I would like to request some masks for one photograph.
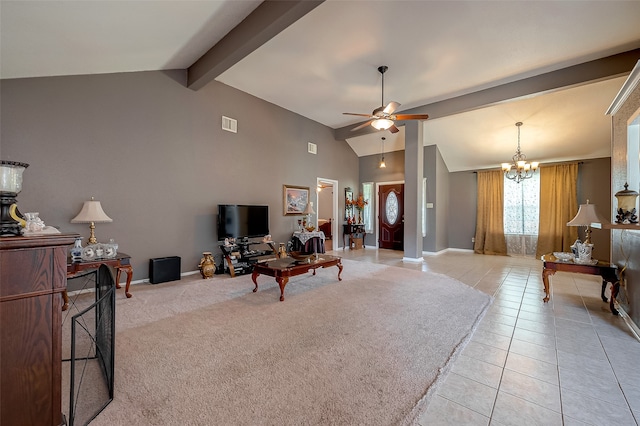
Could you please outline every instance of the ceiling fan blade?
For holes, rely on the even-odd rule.
[[[395,125],[395,124],[393,125],[388,129],[391,133],[395,133],[399,132],[399,130]]]
[[[392,101],[384,108],[383,112],[387,114],[392,114],[401,104],[394,101]]]
[[[366,127],[371,124],[371,122],[374,120],[370,120],[368,121],[363,123],[356,127],[350,130],[352,131],[356,131]]]
[[[394,116],[394,119],[399,120],[425,120],[429,118],[428,114],[398,114]]]
[[[343,115],[350,115],[366,117],[371,117],[371,115],[369,114],[353,113],[343,113]]]

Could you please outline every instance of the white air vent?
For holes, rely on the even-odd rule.
[[[317,145],[313,143],[309,142],[308,145],[308,153],[315,154],[317,154]]]
[[[222,129],[230,132],[237,133],[237,120],[224,116],[222,116]]]

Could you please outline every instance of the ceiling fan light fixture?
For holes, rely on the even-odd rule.
[[[392,120],[384,118],[381,118],[374,120],[371,122],[371,126],[378,130],[386,130],[390,128],[394,123]]]
[[[369,120],[351,129],[351,131],[357,131],[365,128],[369,124],[377,130],[390,130],[391,133],[396,133],[400,130],[395,126],[394,120],[402,121],[409,120],[426,120],[429,116],[426,114],[393,114],[402,105],[398,102],[392,101],[385,105],[384,100],[384,75],[388,68],[387,66],[379,66],[378,70],[382,76],[381,106],[373,110],[371,114],[354,113],[346,112],[342,114],[346,115],[350,115],[362,117],[368,117]]]

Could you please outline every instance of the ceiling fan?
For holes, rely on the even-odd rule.
[[[392,133],[396,133],[400,130],[395,125],[394,120],[426,120],[429,116],[426,114],[393,114],[394,112],[401,104],[392,100],[388,105],[384,106],[384,73],[388,70],[388,66],[381,66],[377,69],[382,75],[382,106],[379,107],[373,110],[372,114],[350,113],[342,113],[345,115],[351,115],[367,117],[370,119],[366,122],[350,130],[353,131],[359,130],[369,125],[370,125],[378,130],[388,130]]]

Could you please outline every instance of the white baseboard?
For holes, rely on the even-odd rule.
[[[420,263],[424,262],[424,259],[422,257],[418,258],[413,258],[403,257],[402,260],[403,262],[414,263]]]
[[[445,251],[466,252],[471,253],[472,253],[475,251],[472,249],[452,248],[447,248]]]
[[[618,305],[616,307],[617,311],[618,309],[619,314],[624,320],[626,324],[629,328],[634,336],[639,342],[640,340],[640,329],[631,319],[622,306]]]
[[[436,252],[424,251],[421,253],[426,256],[435,256],[443,254],[449,252],[464,252],[473,253],[473,250],[471,249],[450,248],[449,248],[447,248]]]

